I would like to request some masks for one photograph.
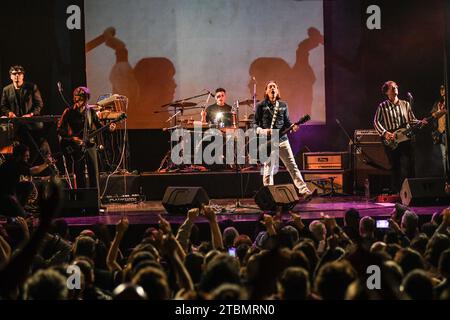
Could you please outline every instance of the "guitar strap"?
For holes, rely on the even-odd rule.
[[[279,109],[279,101],[277,100],[275,104],[274,113],[273,115],[270,129],[273,129]]]

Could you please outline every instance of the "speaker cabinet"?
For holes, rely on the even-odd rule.
[[[368,178],[372,185],[375,186],[376,182],[380,182],[379,190],[372,190],[377,193],[386,188],[390,188],[390,180],[388,177],[391,173],[391,166],[384,147],[380,141],[379,143],[372,143],[360,144],[356,147],[354,147],[354,166],[356,178],[356,187],[359,191],[364,189],[364,181]],[[384,175],[386,178],[382,178]]]
[[[99,200],[98,189],[94,188],[87,188],[83,189],[81,188],[79,189],[65,189],[64,194],[63,203],[61,213],[62,216],[76,217],[89,216],[94,216],[99,214]]]
[[[413,179],[405,179],[402,185],[400,193],[401,200],[403,205],[410,206],[416,206],[438,204],[449,204],[450,200],[449,196],[445,192],[445,178],[415,178]]]
[[[293,208],[299,201],[297,193],[293,184],[285,184],[281,185],[264,186],[260,189],[254,198],[256,203],[261,210],[275,211],[277,207],[281,206],[284,210],[288,210]]]
[[[189,209],[201,207],[201,205],[207,205],[209,202],[209,197],[206,192],[202,187],[168,187],[165,192],[162,202],[163,206],[169,214],[186,214]]]
[[[104,190],[104,196],[110,196],[139,194],[140,192],[140,175],[113,175],[108,178],[108,175],[100,175],[100,190]]]

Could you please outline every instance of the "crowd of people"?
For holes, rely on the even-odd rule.
[[[229,220],[219,223],[215,211],[209,206],[188,211],[185,221],[176,229],[161,215],[158,225],[147,228],[138,243],[124,241],[129,225],[127,217],[123,216],[115,227],[115,234],[110,236],[106,225],[96,225],[75,234],[63,219],[57,217],[61,201],[61,189],[55,181],[41,187],[38,198],[39,218],[14,218],[3,224],[0,230],[0,297],[4,300],[109,300],[113,299],[150,300],[219,300],[228,299],[287,300],[296,299],[315,300],[422,299],[449,299],[450,253],[449,227],[450,223],[450,208],[434,214],[429,222],[420,222],[417,214],[403,206],[397,204],[389,220],[389,229],[377,229],[375,220],[368,216],[363,216],[355,209],[347,210],[341,226],[334,218],[326,216],[308,223],[302,219],[301,213],[289,212],[289,217],[264,213],[255,224],[254,234],[246,234],[239,231],[240,227]],[[210,232],[206,236],[200,233],[199,225],[206,218]],[[379,269],[379,274],[372,272],[374,267]]]

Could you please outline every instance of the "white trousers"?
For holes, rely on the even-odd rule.
[[[300,194],[310,193],[310,191],[305,183],[296,163],[294,157],[291,147],[288,140],[279,143],[279,157],[283,162]],[[263,173],[263,185],[265,186],[274,184],[274,171],[278,169],[269,160],[264,164]]]

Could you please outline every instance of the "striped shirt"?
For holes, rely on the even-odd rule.
[[[386,131],[392,132],[409,124],[417,123],[418,121],[413,113],[410,105],[408,101],[402,100],[398,100],[397,104],[392,103],[390,100],[385,100],[379,104],[375,114],[374,121],[374,127],[381,137]]]

